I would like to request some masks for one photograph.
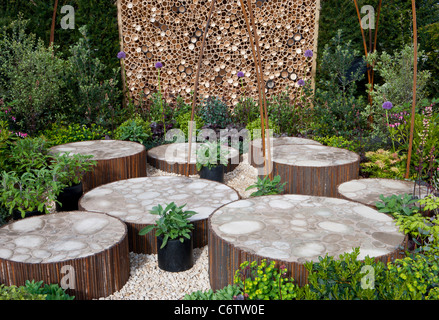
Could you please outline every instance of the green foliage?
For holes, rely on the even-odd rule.
[[[69,152],[65,153],[52,155],[53,159],[51,162],[49,167],[56,176],[58,181],[67,187],[79,184],[86,173],[92,171],[97,164],[97,161],[91,159],[94,157],[90,155],[78,154],[71,154]]]
[[[257,119],[247,124],[246,129],[249,131],[251,140],[259,138],[261,138],[262,133],[261,126],[261,120],[259,116]],[[280,134],[280,128],[270,119],[268,119],[269,129],[274,134]],[[265,126],[265,122],[264,120],[264,124]]]
[[[236,270],[234,278],[234,284],[239,287],[244,297],[249,300],[290,300],[296,297],[297,288],[292,278],[287,278],[287,271],[285,266],[275,267],[275,260],[268,263],[266,259],[263,259],[259,265],[257,261],[250,262],[248,261],[243,262],[238,270]]]
[[[133,119],[128,119],[117,128],[114,133],[114,139],[121,140],[127,140],[140,143],[142,144],[147,142],[151,138],[152,134],[150,123],[145,121],[137,114]]]
[[[380,201],[376,201],[376,207],[378,211],[384,213],[389,214],[393,216],[403,215],[410,216],[414,214],[417,210],[417,206],[413,206],[419,201],[410,194],[397,195],[393,195],[386,197],[381,194],[380,197]]]
[[[187,138],[185,139],[188,139],[189,135],[189,123],[191,120],[191,111],[188,112],[179,114],[176,119],[176,126],[184,133]],[[196,114],[194,114],[194,117],[195,127],[193,127],[193,135],[195,136],[197,131],[201,129],[205,124],[202,118]]]
[[[196,167],[199,172],[202,167],[206,167],[211,168],[220,165],[228,165],[228,160],[227,156],[229,153],[221,144],[220,142],[214,142],[206,141],[205,143],[201,144],[198,148],[196,152]]]
[[[349,150],[353,152],[359,152],[362,148],[361,144],[356,140],[348,140],[348,139],[341,136],[332,136],[318,137],[318,136],[313,139],[327,146],[340,148]]]
[[[45,127],[48,121],[54,120],[56,114],[60,111],[63,98],[62,90],[64,86],[63,76],[65,72],[65,62],[60,58],[59,54],[55,53],[53,47],[46,47],[43,42],[32,34],[26,34],[26,28],[29,21],[22,20],[20,15],[19,19],[1,29],[0,46],[1,55],[0,56],[0,96],[5,102],[12,103],[13,113],[16,118],[16,125],[19,130],[30,133],[34,133]]]
[[[362,172],[367,174],[371,178],[398,178],[402,179],[405,173],[403,157],[399,157],[397,153],[382,149],[378,149],[380,150],[366,152],[365,155],[367,161],[361,164],[361,168]]]
[[[199,114],[207,126],[212,129],[223,129],[227,127],[227,125],[231,123],[231,115],[229,107],[222,101],[218,98],[214,97],[209,97],[203,101],[199,110]]]
[[[44,284],[43,286],[43,281],[38,281],[38,282],[26,280],[25,285],[25,290],[31,294],[36,295],[34,294],[46,296],[45,297],[46,300],[73,300],[75,296],[71,296],[66,293],[64,289],[57,284]]]
[[[71,102],[74,106],[70,111],[67,118],[72,122],[80,122],[84,124],[89,124],[94,123],[108,127],[115,124],[110,122],[119,111],[117,107],[118,106],[121,93],[118,87],[117,76],[121,70],[117,68],[113,69],[113,73],[110,79],[105,79],[104,77],[106,66],[97,58],[93,56],[93,49],[89,41],[88,34],[88,27],[86,25],[78,28],[82,36],[77,43],[71,46],[67,73],[68,92]],[[116,56],[112,59],[116,60]]]
[[[69,124],[65,122],[51,124],[50,129],[46,129],[42,134],[50,141],[51,145],[59,145],[74,142],[94,140],[100,140],[105,138],[105,136],[110,136],[111,132],[103,127],[95,124],[92,124],[88,126],[77,123],[73,123]]]
[[[357,82],[363,79],[365,62],[362,59],[358,60],[359,52],[353,49],[350,41],[346,42],[342,39],[342,32],[340,31],[324,48],[321,59],[321,71],[325,76],[320,78],[313,100],[314,104],[313,113],[313,131],[315,135],[324,136],[341,136],[345,137],[357,134],[366,127],[366,118],[362,117],[360,113],[363,109],[365,102],[361,97],[356,97]]]
[[[150,212],[151,214],[160,216],[154,225],[148,225],[139,231],[139,235],[144,235],[153,230],[156,229],[156,236],[163,236],[162,248],[166,246],[168,239],[179,239],[182,243],[185,238],[190,239],[190,235],[193,225],[188,219],[197,213],[193,211],[183,211],[183,208],[187,205],[177,206],[173,201],[164,208],[160,205],[154,207]]]
[[[249,97],[240,97],[238,102],[232,111],[232,118],[234,123],[243,126],[245,126],[249,123],[257,119],[260,114],[259,109],[257,102],[253,99]]]
[[[246,191],[252,189],[257,188],[258,190],[257,191],[252,193],[251,197],[266,195],[271,195],[280,194],[284,191],[284,187],[286,184],[286,182],[282,183],[280,182],[281,178],[279,175],[274,177],[272,181],[268,175],[262,179],[259,177],[257,177],[257,182],[253,185],[250,186],[246,188]]]
[[[0,300],[46,300],[46,296],[42,294],[29,293],[25,286],[9,286],[9,287],[2,284],[0,284]]]
[[[211,289],[204,291],[199,290],[185,295],[182,300],[236,300],[238,295],[242,294],[240,290],[236,285],[229,285],[221,289],[214,291]]]

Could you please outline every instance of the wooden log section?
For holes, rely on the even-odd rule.
[[[187,156],[188,152],[188,143],[173,143],[159,146],[148,150],[147,155],[147,162],[152,166],[163,171],[176,174],[185,175],[186,173],[188,162]],[[241,158],[237,149],[226,147],[223,149],[229,152],[228,159],[228,163],[225,169],[225,173],[232,172],[239,164]],[[191,150],[191,159],[189,165],[189,175],[194,175],[198,174],[198,170],[196,168],[196,149],[198,144],[193,143]]]
[[[211,288],[217,290],[234,283],[234,275],[244,261],[275,261],[277,268],[284,264],[288,271],[287,277],[292,277],[300,287],[307,283],[308,273],[303,264],[308,261],[318,261],[318,257],[323,257],[327,254],[336,258],[341,254],[360,247],[359,261],[368,256],[385,263],[403,257],[407,239],[405,235],[400,232],[393,219],[369,207],[357,203],[335,198],[298,195],[275,195],[239,200],[224,206],[214,212],[209,219],[209,276]]]
[[[84,193],[100,185],[115,181],[132,178],[146,176],[146,148],[142,145],[136,142],[115,140],[94,140],[92,141],[75,142],[57,146],[51,148],[51,152],[59,152],[64,153],[66,152],[93,155],[93,160],[97,160],[97,165],[94,170],[85,174],[82,181]]]
[[[23,219],[7,225],[0,228],[0,236],[2,240],[2,247],[0,251],[0,282],[8,286],[13,285],[19,286],[24,285],[26,280],[44,281],[45,284],[58,284],[77,300],[90,300],[108,296],[121,289],[127,281],[130,273],[127,228],[120,220],[101,213],[75,211],[65,212]]]
[[[340,197],[337,190],[337,186],[344,182],[358,178],[360,158],[356,153],[343,149],[318,145],[281,145],[272,147],[273,176],[281,176],[281,182],[287,182],[284,193],[334,197]]]
[[[143,236],[138,235],[139,231],[146,226],[153,224],[158,217],[148,212],[155,206],[160,205],[164,206],[174,201],[179,206],[186,204],[183,210],[192,210],[198,213],[189,219],[194,224],[193,237],[195,249],[207,245],[208,237],[207,219],[210,214],[223,205],[239,199],[239,194],[231,188],[223,184],[209,180],[176,176],[158,176],[154,177],[134,178],[115,182],[100,186],[84,194],[79,202],[79,209],[94,212],[103,212],[120,219],[127,225],[130,251],[137,253],[157,253],[155,230]]]

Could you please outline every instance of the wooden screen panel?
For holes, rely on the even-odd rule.
[[[127,87],[133,98],[137,100],[143,94],[147,97],[157,90],[157,70],[154,63],[159,62],[163,64],[160,74],[162,90],[172,96],[182,96],[188,104],[191,100],[191,93],[194,89],[195,79],[200,50],[211,2],[199,0],[184,1],[144,0],[118,0],[120,37],[122,50],[126,52],[127,56],[124,62],[126,73]],[[312,77],[313,59],[303,56],[306,50],[316,50],[318,12],[320,8],[320,0],[252,0],[252,7],[258,32],[263,66],[265,87],[267,97],[279,94],[288,87],[292,97],[298,92],[298,79],[308,80]],[[214,96],[222,98],[231,106],[236,105],[241,96],[251,97],[258,101],[257,83],[251,47],[239,0],[218,0],[215,5],[210,24],[199,79],[199,98]],[[246,75],[241,82],[237,75],[240,70]]]

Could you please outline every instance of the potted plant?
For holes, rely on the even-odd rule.
[[[183,208],[187,205],[178,206],[174,202],[167,204],[164,209],[160,204],[154,207],[149,212],[154,215],[158,215],[160,218],[156,220],[156,224],[149,225],[140,230],[139,235],[144,235],[156,229],[158,260],[158,265],[160,269],[171,272],[178,272],[190,269],[193,265],[193,242],[192,233],[193,225],[188,219],[197,212],[191,211],[184,211]]]
[[[78,210],[78,202],[83,193],[82,179],[85,174],[93,169],[97,165],[97,161],[92,160],[92,155],[75,154],[65,153],[60,153],[55,155],[50,167],[56,176],[58,181],[64,185],[64,187],[57,197],[56,208],[57,211],[69,211]]]
[[[0,190],[0,204],[4,206],[15,219],[24,218],[30,216],[48,213],[48,208],[51,208],[51,203],[56,202],[56,197],[63,187],[63,184],[57,180],[53,172],[47,168],[32,169],[20,174],[14,171],[9,172],[5,171],[2,172]]]
[[[196,153],[196,167],[199,172],[201,179],[206,179],[224,183],[224,175],[225,167],[228,162],[227,156],[229,152],[221,148],[221,144],[217,142],[212,142],[208,141],[208,142],[202,144],[198,149]]]

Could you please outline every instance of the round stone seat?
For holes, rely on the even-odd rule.
[[[345,182],[338,186],[338,191],[342,198],[358,202],[369,206],[376,209],[376,202],[380,201],[380,195],[387,197],[394,195],[399,195],[408,194],[413,195],[414,189],[414,182],[412,181],[377,178],[370,178],[366,179],[358,179]],[[421,198],[425,197],[428,193],[427,187],[421,186],[420,190],[418,185],[417,185],[415,190],[415,195]]]
[[[385,262],[402,257],[402,249],[405,245],[405,235],[401,233],[392,218],[369,207],[358,203],[337,198],[300,195],[272,195],[239,200],[226,205],[215,211],[209,219],[209,274],[211,287],[215,290],[224,287],[233,282],[234,273],[244,261],[260,261],[264,259],[286,265],[292,277],[302,286],[307,280],[307,272],[303,264],[308,261],[318,261],[319,256],[323,257],[327,254],[336,258],[346,252],[352,252],[353,248],[360,247],[360,260],[368,256]]]
[[[52,147],[50,152],[57,153],[65,153],[76,154],[93,155],[92,159],[97,161],[97,165],[93,171],[86,173],[82,180],[84,193],[100,185],[119,180],[146,176],[146,148],[141,144],[136,142],[116,140],[93,140],[91,141],[85,141],[69,143]]]
[[[164,206],[172,202],[180,206],[186,204],[183,210],[191,210],[198,213],[190,218],[194,225],[193,234],[193,241],[194,247],[204,247],[207,243],[207,221],[210,214],[223,205],[239,199],[238,192],[223,184],[209,180],[176,176],[157,176],[123,180],[107,184],[96,188],[84,194],[79,202],[79,209],[97,212],[104,212],[125,222],[128,228],[129,246],[131,251],[138,253],[157,253],[156,244],[155,229],[144,236],[137,235],[141,229],[148,225],[154,224],[159,217],[148,212],[155,206],[160,205]]]
[[[273,176],[280,175],[282,183],[287,182],[284,193],[291,194],[296,194],[333,197],[340,197],[337,191],[337,186],[343,182],[358,178],[360,158],[358,154],[344,149],[314,144],[313,145],[299,144],[285,144],[281,145],[275,145],[271,148],[272,152],[272,168]]]
[[[253,167],[258,168],[261,175],[263,174],[263,170],[260,168],[263,168],[264,164],[263,150],[262,139],[258,138],[251,141],[249,145],[249,150],[248,155],[249,162]],[[270,147],[276,147],[284,145],[321,145],[321,143],[317,141],[311,139],[295,137],[279,137],[275,138],[270,138]]]
[[[45,284],[58,284],[77,300],[97,299],[108,296],[122,288],[129,278],[129,252],[126,226],[120,220],[101,213],[96,213],[77,211],[72,211],[27,218],[17,221],[0,228],[0,283],[19,286],[24,285],[26,280],[44,281]]]
[[[147,162],[152,166],[160,170],[171,173],[185,175],[187,171],[188,161],[189,143],[173,143],[157,146],[147,151]],[[222,149],[229,152],[227,156],[228,160],[228,163],[225,168],[225,173],[233,171],[240,163],[240,158],[239,151],[231,147],[221,146]],[[202,143],[191,143],[191,156],[189,164],[189,175],[199,174],[196,168],[196,150]]]

